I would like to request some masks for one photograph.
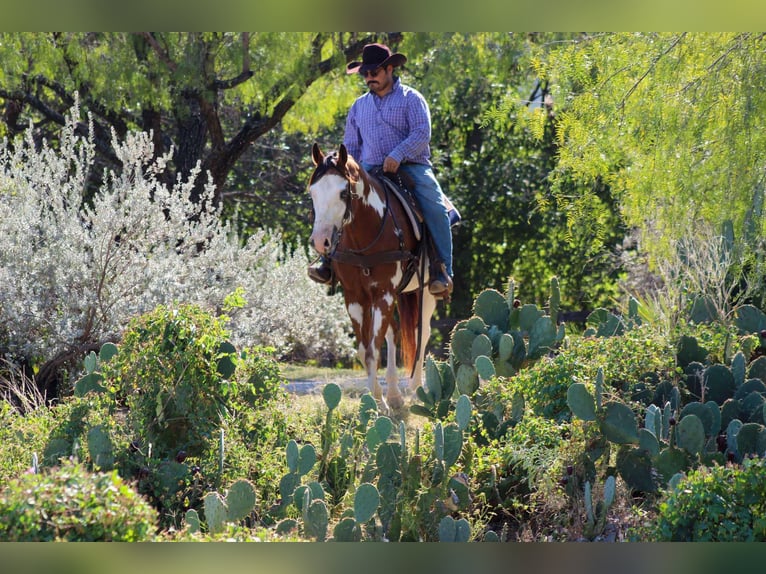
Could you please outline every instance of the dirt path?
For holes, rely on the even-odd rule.
[[[285,386],[286,390],[297,395],[317,394],[321,394],[323,387],[328,383],[332,382],[338,384],[345,393],[350,394],[363,394],[367,389],[367,379],[365,375],[364,377],[323,377],[320,379],[297,379],[289,380]],[[407,384],[406,378],[401,378],[399,385],[403,392],[406,390]],[[379,381],[385,392],[386,384],[384,378],[379,377]]]

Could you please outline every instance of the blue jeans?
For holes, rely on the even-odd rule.
[[[453,277],[452,262],[452,237],[451,226],[444,194],[430,166],[423,164],[408,163],[400,166],[400,170],[404,171],[413,180],[415,187],[413,191],[420,207],[427,227],[433,239],[437,254],[445,265],[448,276]],[[363,164],[362,167],[368,172],[373,170],[376,166]]]

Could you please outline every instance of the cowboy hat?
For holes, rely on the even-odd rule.
[[[362,62],[355,61],[348,64],[346,71],[348,75],[357,72],[362,73],[368,70],[372,70],[389,65],[396,67],[406,63],[407,57],[400,53],[392,53],[387,45],[376,43],[364,45],[362,56]]]

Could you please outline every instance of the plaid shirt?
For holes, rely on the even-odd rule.
[[[402,84],[396,77],[392,90],[382,98],[370,91],[355,100],[347,114],[344,142],[349,152],[358,162],[373,165],[382,165],[386,157],[390,156],[400,162],[409,162],[430,165],[430,148],[429,144],[431,135],[430,110],[423,96],[417,90]]]

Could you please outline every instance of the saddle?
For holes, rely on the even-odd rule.
[[[383,172],[382,168],[378,168],[370,174],[383,184],[400,203],[406,213],[417,240],[426,250],[430,264],[429,271],[432,277],[439,272],[444,263],[438,255],[433,240],[426,227],[421,209],[416,198],[412,192],[414,185],[410,178],[404,173],[400,172],[396,173]],[[461,219],[460,213],[445,195],[451,227],[454,227],[460,223]],[[419,257],[411,262],[405,272],[404,278],[401,284],[401,288],[407,285],[417,269],[418,260],[422,253],[422,249],[418,248]]]

